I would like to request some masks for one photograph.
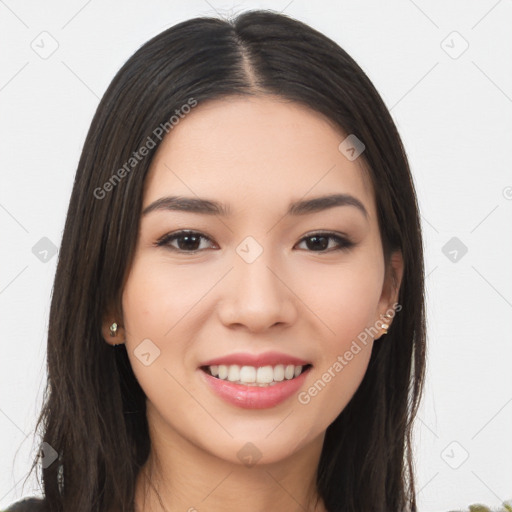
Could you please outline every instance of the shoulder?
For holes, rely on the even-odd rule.
[[[12,504],[6,509],[0,511],[1,512],[46,512],[45,502],[43,498],[37,498],[34,497],[30,498],[26,498]]]

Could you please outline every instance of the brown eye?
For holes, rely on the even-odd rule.
[[[191,253],[200,252],[209,247],[200,246],[202,241],[213,243],[211,239],[202,233],[193,231],[183,230],[174,233],[170,233],[163,236],[156,242],[156,246],[164,246],[174,251],[186,253]],[[300,243],[306,243],[306,249],[311,252],[331,252],[341,250],[347,250],[356,244],[346,238],[330,232],[322,232],[312,234],[302,238]],[[334,244],[330,243],[334,240]]]
[[[315,252],[330,252],[340,250],[345,250],[355,245],[354,243],[349,240],[334,233],[325,233],[315,233],[302,238],[301,243],[305,241],[308,250]],[[330,240],[334,240],[335,243],[334,248],[330,245]]]
[[[181,231],[173,233],[165,235],[158,240],[156,244],[158,246],[165,246],[173,250],[180,252],[196,252],[204,250],[201,246],[201,240],[205,240],[211,242],[210,238],[198,232],[190,231]],[[175,246],[172,242],[176,242]]]

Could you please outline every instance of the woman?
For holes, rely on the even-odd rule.
[[[41,464],[45,499],[11,510],[136,511],[216,510],[416,511],[411,446],[412,423],[421,397],[425,366],[424,284],[422,244],[416,195],[403,146],[387,108],[364,72],[336,43],[301,22],[267,11],[251,11],[231,21],[199,17],[171,27],[142,46],[121,68],[103,97],[91,125],[79,163],[64,230],[51,305],[48,345],[48,388],[39,421],[43,431]]]

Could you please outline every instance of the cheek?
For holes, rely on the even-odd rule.
[[[142,339],[147,338],[151,339],[157,337],[157,333],[163,328],[163,317],[160,313],[161,305],[161,300],[159,289],[154,287],[158,284],[156,273],[152,267],[142,264],[142,262],[136,260],[133,265],[128,279],[123,292],[123,314],[127,335],[127,344],[134,348]],[[160,326],[158,319],[160,319]]]
[[[358,389],[366,373],[372,350],[373,343],[371,341],[365,344],[359,343],[349,343],[344,350],[336,351],[323,366],[317,368],[315,373],[309,381],[305,389],[298,394],[297,398],[299,406],[303,408],[302,413],[314,419],[311,431],[321,431],[326,429],[339,415],[343,411]]]
[[[134,261],[122,295],[123,317],[126,330],[126,349],[135,377],[151,403],[165,404],[172,409],[184,398],[179,394],[179,387],[171,377],[175,375],[181,380],[175,369],[183,367],[186,350],[186,339],[175,335],[181,326],[180,321],[192,307],[188,299],[190,292],[180,280],[180,272],[167,273],[158,262],[137,255]]]
[[[353,288],[354,293],[351,293],[351,287],[344,287],[332,297],[338,301],[335,308],[329,307],[329,314],[325,314],[325,322],[334,332],[317,340],[322,347],[322,357],[317,363],[305,389],[297,397],[300,406],[305,408],[304,413],[315,420],[311,430],[321,430],[327,428],[338,416],[348,404],[359,387],[366,373],[374,342],[369,330],[374,322],[374,313],[378,295],[375,291],[375,286],[370,283],[365,288],[360,281],[358,286]]]
[[[357,263],[341,267],[335,273],[332,268],[317,275],[317,279],[310,299],[323,326],[317,340],[322,347],[322,358],[318,363],[304,392],[298,396],[299,403],[314,417],[318,427],[326,428],[340,413],[346,406],[356,391],[364,377],[371,356],[373,341],[371,328],[377,320],[375,316],[382,291],[382,285],[384,266],[378,264],[378,260],[360,259]]]
[[[122,301],[124,322],[126,330],[126,347],[133,370],[141,386],[148,396],[155,394],[154,398],[158,401],[157,394],[174,386],[180,388],[169,376],[174,376],[182,381],[188,378],[187,369],[191,367],[194,351],[190,349],[194,338],[191,332],[204,322],[203,299],[218,279],[218,275],[205,267],[202,271],[185,266],[170,265],[158,257],[147,257],[137,254],[124,288]],[[169,395],[164,400],[169,401]]]
[[[123,292],[122,304],[123,308],[123,316],[126,332],[126,347],[134,372],[142,387],[147,391],[144,384],[152,384],[154,378],[158,375],[162,376],[163,369],[169,367],[169,361],[181,361],[179,340],[171,338],[175,331],[175,326],[190,307],[186,299],[187,293],[176,292],[182,288],[182,284],[176,280],[177,273],[163,277],[161,267],[142,258],[136,258],[133,264]],[[165,342],[172,339],[172,343]]]
[[[374,324],[381,294],[384,275],[384,266],[377,259],[369,258],[355,259],[346,265],[328,266],[321,268],[302,269],[300,284],[301,289],[300,296],[308,298],[305,302],[309,309],[319,319],[323,341],[332,350],[341,350],[363,331]]]
[[[123,311],[126,327],[131,337],[131,342],[145,338],[154,338],[159,344],[172,337],[173,330],[180,327],[178,323],[186,316],[185,321],[189,321],[189,316],[198,300],[207,289],[208,280],[192,279],[189,272],[163,265],[161,261],[150,258],[141,258],[135,260],[123,292]]]

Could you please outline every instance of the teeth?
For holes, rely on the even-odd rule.
[[[284,380],[290,380],[300,375],[303,370],[304,366],[284,365],[280,364],[273,367],[269,366],[258,367],[233,365],[213,365],[208,367],[211,375],[221,379],[240,384],[265,386],[266,385],[271,385]]]
[[[236,379],[243,382],[250,383],[256,382],[257,372],[256,368],[255,367],[247,366],[242,366],[240,370],[239,379]]]

